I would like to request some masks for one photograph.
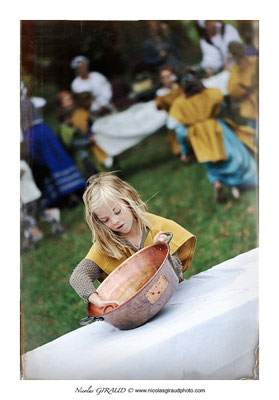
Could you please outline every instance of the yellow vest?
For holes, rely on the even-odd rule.
[[[230,70],[230,75],[228,83],[228,93],[233,97],[240,101],[240,113],[243,117],[248,118],[256,119],[258,115],[258,88],[256,87],[255,89],[249,96],[242,100],[242,98],[246,93],[246,89],[240,85],[245,85],[245,87],[250,88],[255,82],[259,78],[257,77],[258,57],[247,57],[245,68],[241,69],[239,67],[236,63]]]
[[[147,213],[147,217],[150,223],[148,226],[149,232],[144,244],[144,247],[153,244],[153,240],[157,233],[161,231],[173,233],[173,237],[170,243],[170,255],[177,251],[183,266],[183,272],[190,267],[195,248],[196,242],[196,237],[185,229],[173,221],[153,214]],[[129,254],[123,254],[122,259],[116,259],[102,254],[98,251],[95,243],[94,243],[85,258],[92,261],[96,264],[108,275],[118,266],[128,258],[135,253],[133,250],[129,248]]]
[[[79,129],[86,134],[88,131],[88,121],[90,117],[90,111],[83,108],[78,108],[74,110],[72,119],[73,121],[73,125],[74,127]]]
[[[73,126],[79,129],[83,132],[86,133],[88,132],[88,121],[90,116],[90,112],[87,110],[82,108],[78,108],[74,111],[73,116]],[[91,150],[93,154],[100,163],[103,164],[104,160],[108,157],[108,154],[103,150],[95,143],[91,146]]]
[[[215,162],[227,159],[223,145],[223,138],[222,129],[216,118],[220,110],[223,99],[223,93],[218,89],[205,89],[200,93],[196,94],[188,98],[184,95],[177,97],[174,101],[170,109],[169,114],[181,124],[185,125],[188,129],[188,133],[187,137],[191,144],[197,159],[200,162],[205,162],[210,161]]]
[[[182,94],[183,94],[183,90],[179,85],[175,84],[174,83],[173,87],[169,93],[165,95],[159,96],[157,95],[155,99],[156,104],[157,108],[164,110],[168,112],[173,102],[176,98]]]

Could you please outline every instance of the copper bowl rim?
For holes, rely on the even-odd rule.
[[[157,271],[151,277],[133,296],[123,303],[119,305],[119,306],[108,312],[100,315],[100,316],[104,317],[116,311],[129,302],[145,288],[159,271],[161,270],[164,264],[168,257],[170,251],[170,247],[167,243],[163,242],[159,243],[155,243],[145,247],[134,254],[134,255],[139,254],[149,248],[154,246],[158,247],[158,245],[163,245],[165,248],[167,245],[167,253],[165,257]],[[111,277],[114,272],[124,263],[129,262],[127,261],[131,258],[130,257],[122,263],[116,268],[112,271],[109,277]],[[105,281],[105,279],[99,286],[96,291],[98,292],[99,287],[101,287]]]

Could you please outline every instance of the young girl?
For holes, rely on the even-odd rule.
[[[190,266],[195,249],[196,237],[173,221],[146,212],[146,207],[135,189],[112,173],[98,173],[89,179],[87,188],[83,196],[85,207],[86,220],[92,232],[93,244],[85,258],[80,262],[71,275],[70,283],[81,298],[94,304],[99,307],[115,303],[110,301],[105,301],[100,298],[93,285],[94,281],[102,276],[107,276],[126,259],[142,248],[160,241],[167,242],[168,238],[165,232],[173,232],[173,237],[170,244],[170,252],[175,272],[181,278],[184,271]]]

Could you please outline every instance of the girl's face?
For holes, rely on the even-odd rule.
[[[167,69],[161,71],[160,76],[161,83],[162,83],[164,87],[169,88],[171,88],[173,84],[173,73]]]
[[[100,221],[107,227],[111,230],[120,234],[124,236],[130,232],[135,221],[134,217],[130,209],[127,205],[123,200],[109,199],[107,202],[102,204],[99,208],[95,210],[95,214]]]
[[[63,96],[61,101],[62,105],[62,107],[68,108],[69,106],[69,108],[73,106],[74,105],[73,98],[71,95],[72,94],[67,94]]]

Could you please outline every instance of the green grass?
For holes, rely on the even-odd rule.
[[[191,269],[185,273],[185,278],[205,270],[221,262],[258,246],[258,196],[255,190],[245,192],[239,201],[235,201],[228,192],[228,201],[224,204],[217,204],[214,199],[213,189],[207,179],[204,167],[196,162],[186,165],[182,164],[177,158],[171,155],[166,143],[166,132],[162,130],[128,151],[119,158],[118,167],[121,171],[121,176],[137,189],[143,200],[147,202],[148,211],[174,220],[197,236],[197,245]],[[79,327],[79,319],[86,315],[86,305],[76,294],[69,284],[69,278],[73,269],[86,254],[91,244],[90,232],[84,220],[83,204],[71,209],[63,209],[61,213],[62,223],[68,233],[67,238],[55,239],[48,226],[44,224],[40,225],[45,234],[44,239],[38,243],[37,248],[21,256],[21,296],[22,318],[22,352],[29,351]]]

